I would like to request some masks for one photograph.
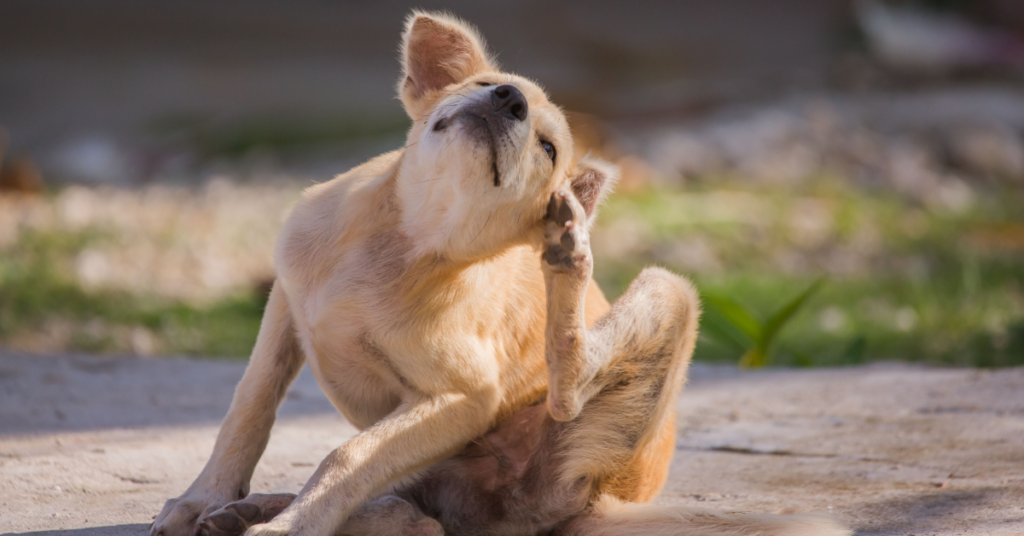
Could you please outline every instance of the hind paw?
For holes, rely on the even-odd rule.
[[[545,250],[542,258],[547,267],[556,272],[569,272],[588,264],[590,257],[589,236],[586,225],[586,214],[582,206],[572,193],[560,191],[551,196],[544,219],[545,229]]]
[[[230,503],[200,519],[197,528],[198,536],[239,536],[243,534],[253,525],[267,522],[271,520],[292,503],[297,495],[286,493],[280,494],[252,494],[244,499]]]

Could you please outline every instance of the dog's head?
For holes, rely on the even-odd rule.
[[[403,105],[413,121],[399,171],[398,191],[402,209],[403,228],[426,250],[463,258],[489,254],[513,244],[532,241],[551,194],[560,189],[572,189],[590,216],[617,173],[612,165],[592,159],[573,160],[573,139],[564,114],[533,81],[500,71],[475,29],[450,16],[416,12],[407,21],[401,50],[404,72],[397,89]]]

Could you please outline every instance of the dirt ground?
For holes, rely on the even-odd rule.
[[[1024,369],[996,370],[934,369],[897,365],[825,370],[772,370],[741,373],[729,367],[693,366],[690,384],[681,397],[678,451],[661,501],[728,510],[829,512],[867,535],[913,534],[918,535],[1024,534]],[[206,360],[114,358],[87,356],[47,357],[0,354],[0,533],[86,536],[143,534],[166,498],[182,493],[204,464],[244,363]],[[324,455],[355,432],[328,403],[306,370],[289,392],[269,447],[252,480],[252,492],[297,491]]]

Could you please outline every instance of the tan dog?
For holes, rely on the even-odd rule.
[[[276,256],[277,275],[252,357],[204,470],[182,497],[169,501],[152,526],[152,535],[223,534],[362,535],[421,534],[776,534],[848,534],[826,519],[712,513],[630,504],[652,500],[664,483],[675,445],[674,404],[685,378],[696,335],[699,302],[689,282],[662,269],[646,269],[611,308],[593,281],[588,231],[601,195],[614,180],[614,169],[598,161],[571,161],[572,139],[564,115],[533,82],[498,70],[475,31],[449,16],[418,13],[409,18],[403,42],[404,74],[398,90],[413,123],[405,148],[374,159],[329,182],[309,188],[283,228]],[[361,432],[327,456],[299,495],[247,495],[252,472],[267,443],[278,405],[303,363],[308,362],[329,399]]]

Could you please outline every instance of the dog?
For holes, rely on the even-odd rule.
[[[397,91],[412,123],[405,148],[372,159],[331,181],[308,188],[282,228],[275,256],[276,277],[250,361],[219,432],[211,459],[183,496],[169,500],[150,528],[153,536],[238,535],[558,534],[563,535],[845,535],[850,533],[827,518],[719,513],[647,504],[662,488],[675,447],[675,402],[682,387],[696,339],[699,310],[698,294],[686,279],[659,268],[646,268],[612,306],[593,281],[589,234],[600,201],[616,179],[616,168],[596,159],[573,160],[572,137],[564,115],[532,80],[500,71],[475,29],[447,14],[414,12],[407,20],[402,43],[403,72]],[[299,494],[249,494],[249,480],[267,443],[278,405],[303,364],[308,363],[329,400],[360,432],[328,455]]]

